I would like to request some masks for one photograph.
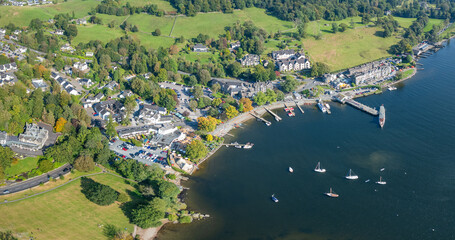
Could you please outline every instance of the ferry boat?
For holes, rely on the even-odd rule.
[[[385,110],[384,105],[381,105],[379,113],[379,124],[382,129],[385,123],[386,118],[385,115]]]
[[[251,149],[254,145],[255,144],[249,143],[248,143],[242,147],[245,149]]]
[[[276,203],[280,201],[273,195],[275,194],[272,194],[271,199]]]
[[[330,191],[326,193],[325,194],[325,195],[330,197],[335,198],[339,197],[339,195],[333,192],[331,187],[330,190]]]
[[[345,178],[350,180],[354,180],[358,179],[358,175],[355,174],[352,170],[351,168],[348,173],[349,174],[345,176]]]
[[[386,185],[386,181],[384,181],[383,182],[382,177],[381,175],[379,181],[375,182],[378,184],[382,185]]]
[[[324,169],[320,167],[320,163],[319,161],[315,169],[313,170],[320,173],[322,173],[326,172],[326,169]]]
[[[321,101],[317,103],[318,106],[320,110],[324,113],[326,113],[327,109],[326,108],[321,102]]]
[[[292,172],[294,171],[292,167],[288,167],[290,168],[288,169],[290,173],[294,173]]]
[[[397,88],[392,86],[391,86],[389,87],[388,88],[389,91],[397,90]]]

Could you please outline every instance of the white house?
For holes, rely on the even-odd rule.
[[[85,56],[88,57],[93,57],[94,55],[94,53],[92,52],[86,52]]]
[[[194,44],[193,51],[196,52],[208,52],[208,48],[205,46],[199,43],[195,45]]]
[[[73,68],[74,68],[80,71],[85,71],[89,70],[89,66],[88,66],[87,62],[76,62],[73,64]]]
[[[48,85],[43,79],[32,79],[32,84],[36,89],[40,88],[43,92],[47,90],[49,86]]]
[[[53,34],[63,36],[64,34],[64,30],[60,29],[58,29],[54,31]]]
[[[79,82],[81,85],[86,87],[89,88],[94,84],[91,79],[83,78],[84,79],[80,79]]]

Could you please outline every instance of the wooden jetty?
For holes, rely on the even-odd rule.
[[[284,104],[285,108],[284,109],[287,113],[288,111],[288,116],[295,116],[295,114],[293,110],[295,109],[292,107],[287,106],[285,102]]]
[[[272,125],[271,124],[271,122],[266,120],[258,115],[257,112],[252,113],[251,111],[250,114],[259,120],[263,122],[268,126]]]
[[[280,117],[272,111],[265,107],[263,108],[268,112],[274,117],[276,121],[279,121],[283,119]]]
[[[370,114],[376,116],[379,114],[377,110],[363,104],[356,101],[352,99],[346,99],[345,102],[346,103],[352,106]]]
[[[295,102],[296,106],[298,107],[302,114],[304,114],[304,111],[296,101]]]

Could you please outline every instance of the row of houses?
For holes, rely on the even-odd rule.
[[[357,85],[362,84],[367,84],[370,82],[380,80],[391,76],[395,74],[395,70],[389,61],[383,60],[369,63],[349,69],[346,75],[351,78],[353,83]]]
[[[36,0],[20,1],[10,0],[7,2],[3,3],[3,5],[8,6],[20,6],[18,7],[26,6],[43,5],[50,4],[54,3],[52,1],[42,0]]]
[[[245,97],[246,98],[250,98],[254,96],[259,92],[266,92],[267,88],[273,90],[274,85],[270,82],[259,82],[251,83],[233,79],[228,79],[214,78],[212,80],[212,84],[218,83],[221,87],[221,91],[232,96],[232,97],[236,96],[241,98]]]
[[[6,64],[0,65],[0,73],[4,73],[4,72],[17,70],[17,64],[14,62],[10,63],[8,63]]]
[[[58,82],[60,86],[71,95],[78,95],[80,94],[71,83],[66,80],[66,78],[61,77],[58,73],[54,72],[51,72],[51,78]]]

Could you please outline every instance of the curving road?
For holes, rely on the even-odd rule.
[[[72,168],[71,164],[66,164],[62,166],[45,174],[40,175],[27,180],[22,182],[14,183],[8,186],[2,187],[0,189],[0,195],[5,195],[21,191],[35,187],[41,184],[41,183],[45,183],[49,181],[50,178],[57,178],[70,172]]]

